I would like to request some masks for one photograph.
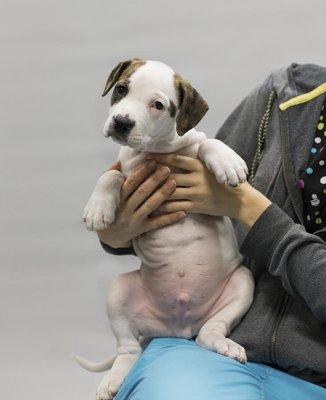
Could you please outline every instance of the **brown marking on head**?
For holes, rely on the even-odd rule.
[[[184,79],[179,75],[175,73],[174,78],[174,82],[179,101],[178,108],[178,112],[176,121],[177,123],[177,134],[182,135],[197,125],[206,113],[208,111],[209,107],[205,100],[201,96],[192,86],[188,81]]]
[[[146,61],[136,58],[120,62],[111,72],[107,80],[105,88],[103,92],[102,97],[104,97],[112,88],[118,81],[124,81],[124,84],[128,84],[128,80],[130,77],[138,68],[146,63]]]
[[[120,81],[116,84],[112,93],[110,105],[111,103],[111,107],[112,105],[118,102],[128,94],[129,90],[129,80],[123,81],[125,80],[118,80]]]
[[[170,115],[173,119],[176,115],[177,108],[175,104],[171,99],[170,101],[170,105],[169,109]]]

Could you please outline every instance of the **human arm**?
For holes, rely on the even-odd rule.
[[[317,235],[308,233],[301,225],[296,223],[282,210],[273,202],[260,216],[249,231],[247,236],[241,247],[241,252],[246,255],[255,260],[254,266],[256,274],[261,273],[264,269],[268,269],[271,274],[280,278],[285,289],[295,298],[302,303],[306,304],[320,321],[326,322],[326,243]]]
[[[303,227],[295,222],[275,204],[248,183],[244,183],[234,188],[227,185],[217,183],[214,176],[207,169],[201,161],[187,157],[170,154],[171,155],[154,155],[155,160],[169,166],[175,166],[184,170],[184,173],[171,174],[171,179],[176,181],[177,187],[169,199],[160,206],[159,210],[166,212],[175,212],[182,209],[188,213],[203,213],[211,215],[224,215],[240,221],[249,231],[240,251],[255,260],[254,271],[256,276],[267,269],[269,273],[280,278],[285,289],[295,298],[309,307],[317,318],[326,323],[326,244],[318,236],[307,233]]]
[[[183,170],[183,172],[176,173],[172,173],[170,177],[176,182],[176,189],[162,205],[157,210],[170,213],[182,210],[191,213],[199,213],[218,216],[228,216],[243,223],[246,228],[250,229],[261,215],[272,202],[246,182],[234,187],[222,183],[218,183],[215,177],[200,160],[184,156],[173,154],[156,154],[147,156],[154,159],[160,163]]]

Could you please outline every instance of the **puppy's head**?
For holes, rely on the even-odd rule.
[[[111,108],[104,129],[105,136],[110,137],[122,144],[127,145],[140,151],[150,151],[155,147],[157,152],[161,141],[163,146],[167,140],[172,140],[176,132],[181,135],[196,126],[208,110],[208,105],[190,83],[181,77],[165,64],[155,61],[146,61],[135,58],[131,60],[120,62],[110,74],[102,96],[104,96],[114,87],[111,98]]]

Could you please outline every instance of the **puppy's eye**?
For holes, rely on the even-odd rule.
[[[164,108],[164,107],[163,103],[159,101],[155,101],[152,106],[156,109],[159,110],[165,109]]]
[[[127,87],[123,85],[117,85],[115,88],[116,95],[117,93],[120,96],[124,96],[127,92]]]

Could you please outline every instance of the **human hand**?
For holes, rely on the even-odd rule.
[[[123,247],[129,247],[132,239],[146,232],[175,222],[185,217],[186,213],[181,210],[156,216],[149,215],[160,206],[172,194],[176,187],[176,182],[170,179],[170,170],[167,166],[162,166],[156,171],[156,162],[152,160],[141,166],[128,177],[122,185],[120,203],[116,213],[114,222],[104,229],[97,232],[100,240],[112,247],[116,248]],[[112,165],[109,170],[115,169],[120,171],[120,164],[119,162]]]
[[[247,228],[251,227],[261,214],[271,203],[268,199],[246,182],[236,187],[231,187],[227,184],[217,183],[215,177],[199,159],[173,154],[155,154],[147,155],[147,159],[152,159],[169,167],[177,168],[182,170],[182,172],[171,173],[170,178],[176,182],[176,189],[169,197],[167,201],[164,201],[158,210],[164,212],[176,212],[182,210],[188,213],[200,213],[217,216],[226,216],[242,221]]]

